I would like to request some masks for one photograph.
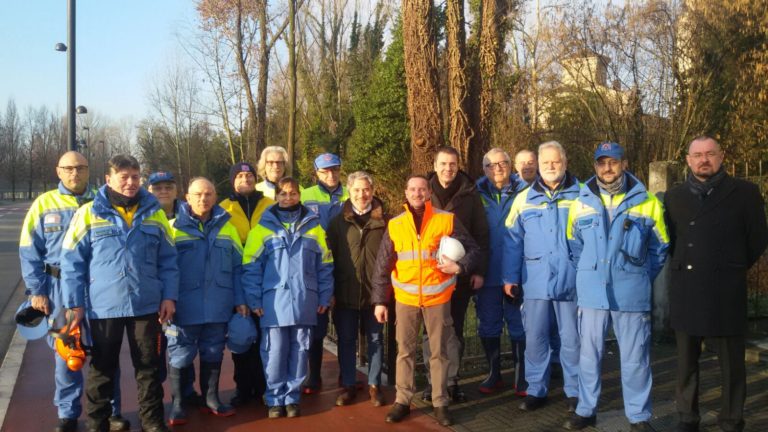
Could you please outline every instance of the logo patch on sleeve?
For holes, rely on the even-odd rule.
[[[50,213],[44,216],[44,224],[57,224],[61,223],[61,215],[57,213]]]

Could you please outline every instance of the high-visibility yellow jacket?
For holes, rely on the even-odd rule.
[[[264,211],[270,206],[276,202],[268,197],[264,197],[258,201],[249,221],[244,210],[241,206],[237,199],[229,198],[223,200],[219,205],[230,214],[231,218],[229,222],[233,224],[236,228],[242,244],[245,245],[249,231],[257,225]]]
[[[413,216],[406,204],[404,213],[390,220],[388,224],[388,232],[398,258],[391,274],[391,280],[396,300],[404,305],[429,307],[449,302],[456,285],[456,276],[444,273],[437,269],[437,253],[441,238],[452,234],[454,229],[454,214],[434,208],[428,200],[425,207],[420,234],[416,230]]]

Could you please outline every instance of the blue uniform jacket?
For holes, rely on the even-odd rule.
[[[65,308],[87,307],[87,318],[98,319],[140,316],[158,312],[161,300],[177,300],[179,279],[176,251],[167,219],[154,196],[143,189],[139,189],[139,203],[130,228],[109,202],[104,185],[100,188],[93,202],[83,206],[76,212],[63,241],[61,260],[61,281]]]
[[[631,312],[646,312],[651,310],[651,284],[663,266],[669,245],[669,238],[663,215],[663,208],[659,200],[647,191],[640,181],[629,173],[625,173],[625,194],[614,195],[614,200],[621,199],[615,210],[613,221],[609,222],[605,207],[601,193],[594,177],[587,181],[581,188],[579,196],[570,209],[567,235],[577,268],[576,284],[579,306],[607,310]]]
[[[319,306],[328,306],[333,292],[333,262],[331,253],[327,246],[325,231],[320,225],[319,215],[303,207],[293,235],[289,235],[276,214],[277,210],[274,204],[263,215],[258,225],[250,231],[246,244],[243,260],[243,287],[246,298],[246,304],[252,309],[263,308],[265,314],[260,320],[261,327],[278,327],[298,325],[315,325],[317,321],[317,310]]]
[[[324,230],[327,230],[331,220],[337,215],[340,214],[344,203],[349,197],[348,191],[346,187],[342,185],[336,188],[333,192],[329,192],[325,186],[319,183],[314,186],[301,190],[301,201],[303,205],[320,216],[320,223]]]
[[[46,192],[37,198],[32,204],[23,223],[19,244],[19,251],[22,275],[27,289],[26,295],[48,295],[57,307],[61,305],[60,294],[53,292],[58,281],[44,271],[46,265],[59,266],[61,247],[65,233],[77,209],[83,204],[93,200],[95,193],[95,189],[88,187],[83,195],[75,196],[60,182],[57,189]]]
[[[525,299],[572,301],[576,296],[575,279],[576,275],[566,238],[566,231],[569,207],[579,194],[579,182],[574,176],[567,172],[554,196],[543,184],[539,177],[525,190],[516,197],[506,221],[506,227],[504,251],[504,282],[511,284],[522,284]]]
[[[525,189],[527,184],[514,175],[510,177],[510,183],[500,191],[486,176],[482,177],[475,183],[485,210],[489,228],[490,241],[489,248],[489,261],[484,280],[484,286],[503,286],[502,271],[502,266],[504,239],[506,232],[505,222],[513,201],[519,192]]]
[[[229,222],[230,214],[218,205],[213,207],[210,219],[203,223],[191,215],[189,204],[184,202],[180,204],[176,218],[172,223],[173,236],[178,254],[178,264],[180,275],[179,295],[174,320],[178,325],[192,325],[210,323],[225,323],[230,320],[234,307],[245,303],[241,286],[242,268],[242,247],[236,227]]]

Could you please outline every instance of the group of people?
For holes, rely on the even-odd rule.
[[[266,147],[256,167],[240,162],[230,168],[231,196],[218,203],[214,182],[203,177],[192,178],[184,200],[178,199],[176,182],[171,172],[153,172],[142,186],[139,163],[129,155],[113,156],[102,188],[90,187],[87,160],[77,152],[64,153],[58,164],[59,187],[35,200],[24,223],[19,248],[31,307],[59,320],[65,328],[81,328],[92,357],[87,381],[57,356],[55,401],[59,417],[58,431],[75,431],[85,385],[88,431],[127,430],[130,425],[120,416],[119,353],[126,332],[139,391],[139,414],[144,431],[165,431],[162,382],[167,379],[173,396],[168,425],[187,423],[186,406],[197,405],[214,415],[228,416],[252,400],[264,400],[269,418],[300,416],[300,396],[319,392],[324,339],[331,316],[337,333],[341,392],[335,402],[340,407],[354,402],[362,385],[356,381],[356,349],[361,329],[367,340],[368,394],[374,407],[386,404],[381,388],[384,322],[396,321],[396,397],[384,421],[398,423],[410,414],[417,351],[420,341],[429,382],[421,396],[432,403],[436,420],[445,427],[454,423],[448,405],[467,400],[459,384],[466,311],[474,297],[489,374],[478,390],[490,394],[501,388],[501,337],[505,322],[513,349],[515,394],[523,397],[518,409],[529,412],[546,405],[554,359],[561,366],[568,418],[562,427],[576,431],[596,424],[605,337],[611,325],[619,346],[625,412],[633,431],[650,431],[652,378],[650,360],[652,284],[669,257],[671,322],[678,342],[677,405],[680,416],[678,431],[698,431],[698,363],[703,339],[717,349],[724,380],[720,426],[725,431],[742,431],[745,391],[746,272],[768,246],[763,200],[756,185],[725,174],[721,146],[709,136],[692,139],[686,158],[690,172],[685,182],[666,193],[663,205],[628,169],[623,147],[613,142],[600,143],[594,153],[594,176],[581,183],[568,169],[565,148],[553,140],[517,154],[514,162],[504,150],[495,147],[483,156],[484,176],[476,181],[460,169],[460,153],[447,146],[435,151],[433,173],[410,175],[405,184],[405,204],[391,216],[374,193],[373,176],[360,170],[350,174],[342,185],[340,157],[325,152],[313,161],[318,183],[305,189],[286,174],[290,159],[283,147]],[[229,405],[220,400],[218,390],[225,345],[232,353],[236,391]],[[199,378],[192,363],[199,355]],[[193,389],[198,377],[200,394]]]

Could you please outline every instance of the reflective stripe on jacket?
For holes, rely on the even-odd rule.
[[[189,203],[182,203],[179,208],[178,216],[172,223],[172,231],[178,255],[178,263],[180,275],[179,298],[176,304],[175,323],[182,325],[192,325],[210,323],[224,323],[230,320],[234,306],[245,304],[241,286],[243,248],[235,226],[229,222],[231,216],[218,205],[213,207],[210,219],[204,223],[191,216]]]
[[[92,319],[114,318],[139,316],[158,312],[161,300],[177,300],[179,277],[176,251],[167,219],[155,197],[144,189],[139,189],[139,203],[130,229],[111,204],[106,194],[106,185],[100,188],[94,200],[84,205],[76,212],[63,241],[61,259],[61,281],[65,308],[87,307],[87,316]]]
[[[428,307],[449,302],[456,285],[456,276],[443,273],[437,269],[436,254],[442,237],[451,235],[453,231],[454,214],[434,208],[428,200],[425,205],[420,235],[416,230],[413,216],[406,204],[405,212],[389,221],[388,232],[397,256],[395,267],[391,274],[391,280],[396,300],[404,305]]]
[[[50,275],[45,272],[45,265],[59,266],[61,249],[64,236],[76,211],[82,204],[92,201],[96,190],[88,185],[84,194],[80,196],[75,196],[60,182],[57,189],[46,192],[37,198],[32,204],[27,213],[23,223],[19,243],[19,251],[22,276],[25,283],[27,295],[43,295],[52,296]]]
[[[260,320],[261,327],[279,327],[297,325],[315,325],[317,320],[317,310],[319,306],[328,306],[333,292],[333,260],[331,252],[326,243],[326,233],[320,225],[318,215],[305,208],[301,209],[301,215],[295,224],[294,233],[290,235],[276,214],[277,210],[274,206],[265,211],[259,223],[249,234],[244,251],[242,284],[245,295],[246,304],[252,309],[262,308],[265,314]]]
[[[228,198],[221,201],[218,205],[229,213],[231,217],[230,221],[236,228],[241,242],[244,246],[250,230],[257,225],[262,215],[267,208],[275,202],[271,198],[264,197],[258,201],[257,205],[252,214],[250,220],[247,217],[239,202],[235,199]]]
[[[647,191],[640,181],[629,173],[625,173],[625,193],[615,195],[612,200],[619,203],[615,206],[613,220],[609,221],[601,193],[594,176],[581,187],[579,196],[570,207],[567,229],[567,236],[577,267],[576,285],[579,306],[599,309],[638,312],[651,311],[651,284],[663,266],[669,245],[669,238],[664,219],[662,206],[658,199]]]
[[[505,221],[514,200],[518,193],[528,185],[514,176],[510,176],[510,183],[500,191],[487,177],[481,177],[477,182],[477,189],[484,207],[489,228],[489,260],[484,279],[484,286],[499,286],[503,285],[502,274],[502,260],[504,239],[507,235],[507,230],[505,226]]]
[[[349,198],[348,189],[341,184],[332,194],[325,187],[319,183],[314,186],[301,190],[301,201],[303,205],[320,216],[320,223],[324,230],[327,230],[330,222],[333,218],[341,212],[343,203]]]
[[[506,226],[504,254],[504,282],[511,284],[522,284],[525,299],[572,301],[577,297],[575,283],[576,273],[566,239],[566,231],[569,208],[579,193],[579,182],[567,171],[562,183],[554,195],[544,186],[539,178],[516,197],[506,220]]]

